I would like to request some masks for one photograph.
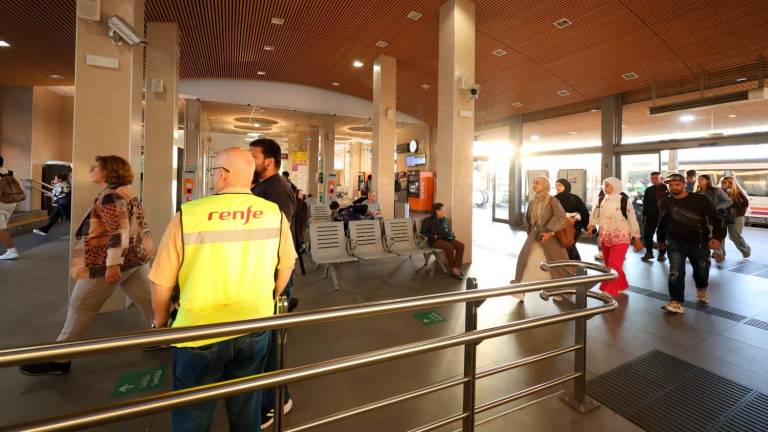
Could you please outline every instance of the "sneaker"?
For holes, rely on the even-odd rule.
[[[647,262],[653,260],[654,256],[652,253],[648,253],[641,257],[641,260]]]
[[[262,418],[261,430],[264,430],[270,428],[274,422],[274,409],[270,409],[268,413]],[[292,410],[293,404],[292,399],[288,399],[283,406],[283,415],[288,413]]]
[[[749,251],[747,252],[742,254],[743,258],[746,259],[750,257],[751,255],[751,251]]]
[[[33,229],[33,233],[43,236],[47,236],[49,235],[48,233],[43,231],[39,229]]]
[[[20,365],[19,370],[22,374],[30,376],[55,375],[64,375],[69,373],[71,368],[71,361],[66,362],[48,362]]]
[[[662,306],[662,309],[666,310],[668,312],[678,314],[683,314],[684,312],[684,308],[682,304],[675,302],[671,302],[671,301]]]
[[[660,262],[665,262],[666,260],[666,256],[664,255],[660,255],[657,257],[657,261]]]
[[[708,290],[697,290],[697,299],[699,303],[705,304],[709,304],[709,299],[707,291]]]
[[[0,255],[0,260],[13,260],[19,258],[19,254],[18,251],[14,250],[8,250],[2,255]]]

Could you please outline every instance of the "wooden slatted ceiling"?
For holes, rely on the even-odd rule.
[[[577,103],[608,94],[644,89],[637,94],[647,94],[652,81],[698,76],[700,70],[715,70],[754,62],[759,54],[768,55],[768,0],[539,0],[533,1],[477,0],[476,76],[484,88],[476,107],[486,121]],[[181,37],[181,78],[230,78],[294,82],[371,99],[371,64],[381,52],[398,60],[398,109],[436,125],[439,6],[443,0],[392,1],[388,0],[205,0],[182,2],[175,0],[146,0],[146,20],[179,22]],[[0,18],[0,39],[10,41],[13,47],[0,49],[0,84],[29,85],[67,85],[73,80],[75,18],[75,0],[5,0]],[[574,23],[565,29],[557,29],[552,22],[565,17]],[[424,14],[417,22],[404,17],[413,9]],[[620,75],[633,70],[640,78],[626,82]],[[286,19],[283,26],[269,24],[272,16]],[[501,58],[490,53],[500,47],[509,53]],[[356,58],[366,64],[359,70],[350,65]],[[379,39],[390,43],[385,49],[374,46]],[[49,74],[64,75],[64,81],[50,80]],[[567,97],[557,96],[559,90],[571,91]],[[264,45],[275,46],[275,51],[264,51]],[[427,92],[421,88],[422,83],[432,86]]]

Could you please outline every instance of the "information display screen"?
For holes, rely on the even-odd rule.
[[[422,153],[415,153],[417,154],[408,155],[406,158],[406,163],[407,167],[411,167],[422,166],[426,165],[426,154]]]

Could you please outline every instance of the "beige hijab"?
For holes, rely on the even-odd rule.
[[[545,214],[546,206],[549,204],[551,184],[547,176],[538,176],[533,179],[533,181],[540,181],[545,185],[544,190],[535,194],[534,197],[529,204],[531,225],[535,226],[538,225],[542,222],[541,219]]]

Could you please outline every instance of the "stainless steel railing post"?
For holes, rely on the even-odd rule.
[[[476,373],[477,367],[477,342],[464,344],[464,378],[468,380],[463,384],[463,412],[468,415],[462,419],[462,432],[474,432],[475,420]],[[469,301],[465,303],[465,332],[471,332],[477,330],[477,310],[482,301]],[[475,290],[479,287],[475,278],[466,278],[466,290]]]
[[[283,428],[283,407],[286,387],[281,385],[275,388],[275,398],[273,432],[281,432]],[[278,357],[277,366],[278,371],[284,369],[284,352],[286,328],[273,329],[275,333],[274,338],[276,344],[275,348],[275,352]],[[282,296],[277,299],[276,306],[276,315],[286,314],[288,307],[288,300],[286,296]]]

